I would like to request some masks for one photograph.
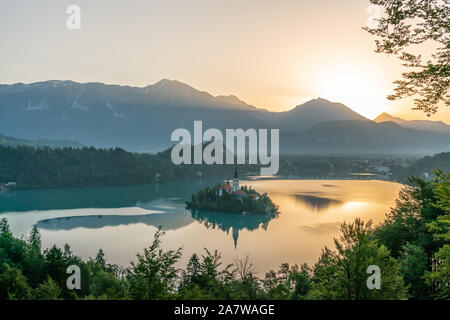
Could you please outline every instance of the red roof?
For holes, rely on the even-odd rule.
[[[232,190],[232,186],[229,184],[223,184],[223,185],[219,187],[219,189],[226,190]]]
[[[235,192],[235,194],[240,195],[246,195],[246,193],[244,191],[240,190],[239,190]]]

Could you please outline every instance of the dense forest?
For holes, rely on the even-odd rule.
[[[0,223],[0,299],[340,299],[450,299],[450,175],[438,171],[436,181],[430,182],[412,177],[401,191],[395,207],[387,214],[384,223],[374,227],[371,222],[364,222],[359,219],[341,225],[341,236],[335,240],[335,249],[324,248],[318,261],[313,266],[281,264],[279,270],[267,272],[262,278],[255,274],[255,268],[250,257],[238,258],[233,264],[224,265],[219,252],[206,249],[199,255],[193,254],[185,268],[179,269],[176,265],[182,254],[182,248],[167,251],[161,248],[164,233],[159,230],[154,236],[153,243],[135,258],[128,269],[107,263],[103,251],[99,250],[97,256],[86,261],[74,255],[68,245],[62,249],[55,246],[42,250],[39,230],[34,226],[28,237],[16,238],[11,234],[7,219],[2,219]],[[78,265],[81,271],[81,290],[69,290],[66,285],[68,265]],[[367,285],[367,268],[371,265],[379,266],[381,273],[381,288],[370,290]]]
[[[0,133],[0,146],[14,146],[12,147],[21,146],[42,147],[59,148],[68,147],[77,148],[81,148],[85,146],[80,143],[75,141],[65,140],[50,140],[40,139],[36,140],[22,139],[11,137],[5,136]]]
[[[85,187],[145,184],[172,180],[205,177],[216,177],[227,178],[234,171],[235,165],[174,165],[170,158],[171,149],[155,154],[132,153],[119,148],[110,149],[82,148],[59,148],[20,146],[0,146],[0,183],[11,181],[17,182],[17,189],[69,187]],[[450,152],[413,160],[400,160],[382,156],[369,158],[360,157],[312,156],[280,156],[280,167],[278,176],[291,177],[330,179],[348,178],[357,179],[366,179],[371,178],[392,179],[405,182],[410,175],[420,175],[425,172],[429,173],[431,177],[434,170],[439,167],[446,172],[450,170]],[[374,165],[386,166],[390,168],[392,175],[386,176],[356,176],[352,173],[371,173]],[[260,175],[260,165],[236,165],[240,176]]]
[[[15,181],[19,189],[32,188],[77,187],[127,185],[145,184],[170,180],[196,177],[217,176],[229,176],[234,169],[233,165],[174,165],[170,159],[170,150],[153,155],[149,154],[131,153],[119,148],[110,149],[82,148],[51,148],[47,147],[37,148],[27,146],[11,147],[0,146],[0,182]],[[241,172],[258,174],[259,170],[254,166],[237,165],[237,169]]]
[[[409,166],[402,168],[398,168],[395,173],[395,178],[398,178],[400,180],[407,180],[407,178],[413,175],[417,176],[426,173],[433,175],[433,171],[434,172],[439,169],[445,172],[450,172],[450,152],[441,153],[430,156],[426,156],[417,160],[412,162]]]

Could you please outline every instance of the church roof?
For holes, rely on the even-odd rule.
[[[247,194],[243,191],[241,190],[237,190],[239,191],[234,192],[235,194],[240,195],[245,195]]]
[[[231,190],[232,188],[233,187],[229,184],[224,184],[220,186],[219,189],[226,190]]]

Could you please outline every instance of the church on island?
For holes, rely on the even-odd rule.
[[[237,168],[235,168],[235,171],[233,179],[233,183],[234,184],[230,185],[229,180],[218,188],[218,194],[220,198],[226,191],[229,194],[233,194],[237,199],[241,199],[249,194],[247,194],[247,193],[242,190],[241,189],[239,183],[239,178],[237,172]],[[256,194],[250,194],[254,201],[259,199],[259,196]]]
[[[241,186],[236,168],[235,171],[232,184],[230,184],[229,180],[224,184],[219,184],[214,187],[207,187],[192,195],[191,200],[186,202],[186,208],[200,211],[219,212],[250,214],[256,214],[277,213],[278,207],[275,203],[273,203],[266,193],[260,194],[255,190],[250,187],[245,186]]]

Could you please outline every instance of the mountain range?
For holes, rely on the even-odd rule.
[[[441,121],[419,120],[404,120],[404,119],[392,116],[384,112],[373,120],[378,123],[385,122],[393,122],[401,126],[406,128],[410,128],[420,130],[436,132],[441,133],[450,133],[450,126]]]
[[[118,147],[137,152],[155,152],[163,150],[173,144],[170,140],[171,132],[178,127],[193,131],[193,120],[203,120],[203,129],[216,128],[223,130],[230,128],[280,128],[280,152],[291,154],[328,153],[432,153],[450,150],[450,132],[445,130],[427,130],[422,126],[384,116],[372,121],[360,115],[344,105],[320,98],[309,101],[285,112],[271,112],[248,104],[233,95],[215,96],[175,80],[162,80],[154,84],[142,88],[98,83],[79,83],[71,81],[48,81],[26,84],[0,85],[0,133],[22,139],[44,139],[77,141],[86,146],[105,147]]]

